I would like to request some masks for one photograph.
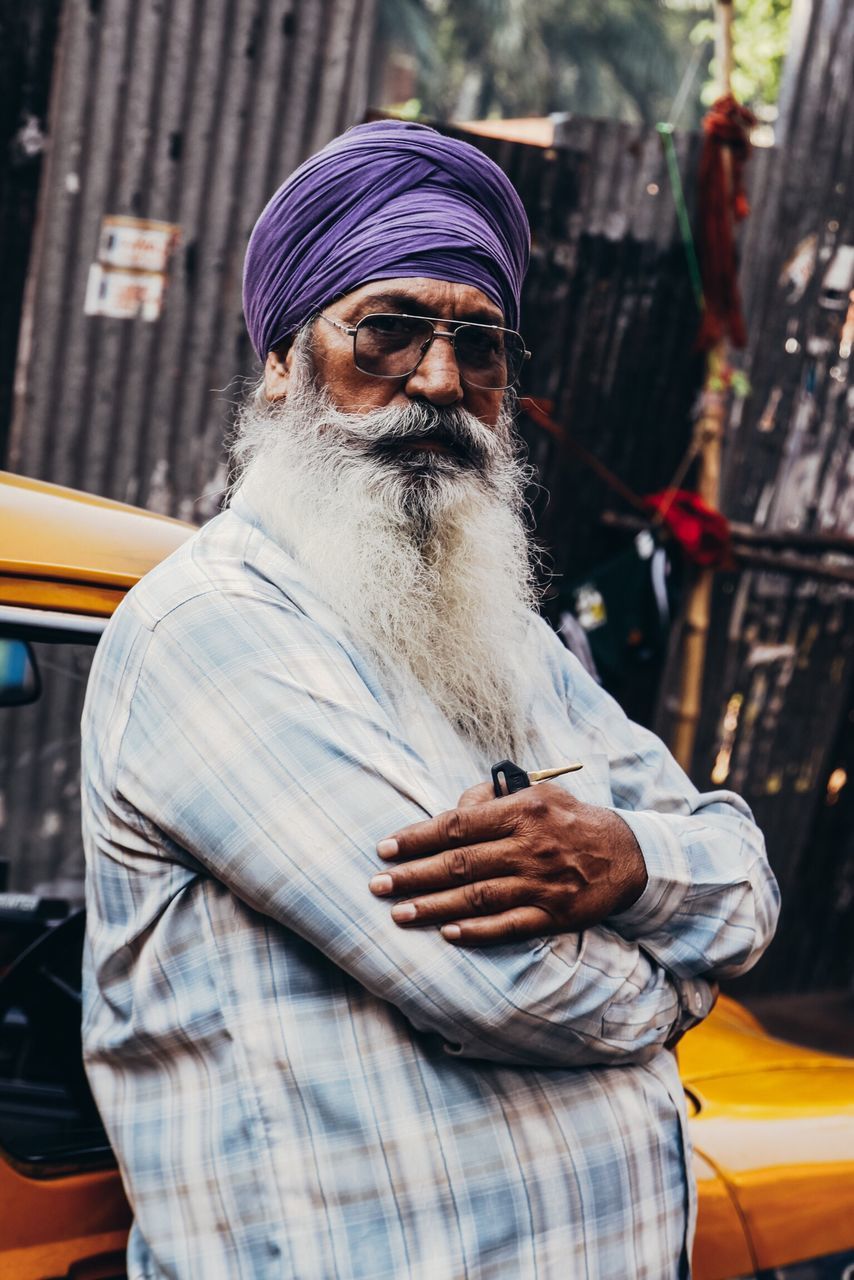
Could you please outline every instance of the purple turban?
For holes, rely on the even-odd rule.
[[[262,360],[323,306],[371,280],[421,276],[476,286],[503,310],[507,325],[518,328],[520,292],[529,257],[530,233],[522,202],[505,174],[477,148],[416,123],[381,121],[354,127],[303,163],[272,197],[255,225],[246,254],[243,291],[245,317],[254,348]]]

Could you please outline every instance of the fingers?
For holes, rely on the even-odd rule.
[[[479,947],[513,942],[555,933],[554,922],[544,909],[529,906],[515,908],[499,913],[472,919],[460,919],[442,926],[441,933],[447,941],[460,946],[470,945]]]
[[[522,823],[545,823],[551,806],[564,815],[564,821],[568,813],[581,807],[581,803],[561,787],[545,782],[512,795],[495,798],[490,783],[479,783],[463,792],[457,807],[446,811],[433,818],[404,828],[378,843],[377,852],[384,859],[421,857],[447,849],[511,834]]]
[[[423,857],[438,852],[511,834],[515,827],[518,811],[514,796],[485,802],[476,802],[465,807],[448,810],[431,819],[414,824],[379,842],[377,853],[384,859]]]
[[[482,880],[453,889],[421,896],[416,899],[397,903],[392,907],[391,914],[396,924],[403,926],[419,926],[434,925],[475,915],[502,913],[530,901],[530,887],[525,881],[512,877],[490,880]]]
[[[419,860],[409,862],[377,875],[370,881],[369,887],[376,896],[399,897],[449,889],[498,876],[506,876],[518,868],[519,859],[516,844],[510,840],[500,840],[467,847],[447,850],[443,853]]]

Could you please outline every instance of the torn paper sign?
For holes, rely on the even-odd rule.
[[[147,321],[157,320],[160,316],[165,288],[165,277],[164,273],[126,271],[108,267],[96,262],[91,265],[88,277],[84,309],[86,316],[102,315],[115,318],[132,319],[139,317]]]
[[[84,306],[86,315],[101,315],[125,319],[141,318],[150,322],[158,319],[162,309],[169,261],[179,237],[180,228],[174,224],[152,220],[122,216],[108,216],[103,219],[96,260],[90,268]]]
[[[175,224],[147,219],[124,216],[108,216],[103,219],[97,257],[100,263],[107,266],[153,272],[165,273],[171,253],[179,236],[180,228]]]

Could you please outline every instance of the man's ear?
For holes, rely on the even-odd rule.
[[[287,346],[282,345],[277,351],[269,351],[264,369],[264,381],[266,398],[270,401],[274,401],[284,398],[287,392],[291,369],[293,353],[293,346],[289,341]]]

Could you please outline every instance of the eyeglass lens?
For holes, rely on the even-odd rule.
[[[368,374],[384,377],[402,377],[412,373],[423,356],[433,336],[434,327],[430,320],[393,314],[377,314],[364,317],[356,327],[354,355],[357,368]],[[470,385],[491,389],[502,389],[512,385],[521,371],[525,350],[523,341],[517,333],[497,327],[463,324],[453,330],[453,345],[461,376]]]

